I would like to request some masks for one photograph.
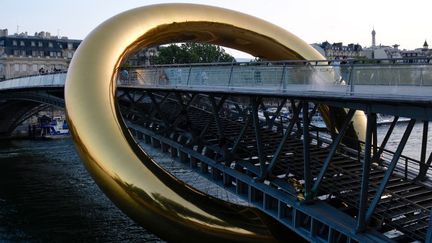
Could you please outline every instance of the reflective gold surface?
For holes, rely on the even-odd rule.
[[[120,14],[104,22],[88,35],[82,43],[75,54],[69,69],[65,89],[65,98],[70,128],[78,150],[87,168],[103,191],[127,214],[153,232],[170,241],[204,241],[219,242],[223,240],[251,242],[276,241],[271,231],[278,229],[278,223],[253,208],[230,204],[197,191],[173,177],[162,169],[137,147],[121,119],[116,103],[115,86],[116,70],[129,53],[139,48],[181,41],[196,41],[224,45],[272,60],[289,59],[323,59],[321,55],[307,44],[287,31],[262,20],[240,13],[220,8],[189,4],[163,4],[138,8]]]

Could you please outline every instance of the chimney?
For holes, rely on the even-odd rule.
[[[8,29],[0,29],[0,37],[4,37],[8,36]]]

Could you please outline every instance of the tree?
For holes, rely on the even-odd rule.
[[[155,59],[155,64],[171,64],[194,63],[201,63],[224,62],[235,62],[235,58],[226,53],[222,47],[216,45],[199,43],[194,43],[188,42],[180,45],[172,44],[166,47],[161,48],[158,55]]]

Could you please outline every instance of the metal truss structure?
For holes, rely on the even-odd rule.
[[[132,89],[125,88],[118,92],[118,100],[128,127],[138,141],[142,141],[188,165],[195,171],[209,178],[222,187],[238,195],[308,240],[320,242],[376,242],[417,240],[430,241],[429,219],[432,206],[432,192],[429,182],[431,157],[426,154],[428,130],[428,120],[421,120],[424,126],[420,161],[403,156],[402,152],[416,121],[415,117],[409,121],[400,143],[394,152],[387,150],[386,146],[398,120],[397,105],[393,105],[386,111],[395,117],[380,145],[377,139],[377,108],[372,104],[367,105],[372,109],[365,109],[367,117],[366,142],[350,141],[346,133],[359,106],[354,102],[327,102],[316,99],[281,96],[240,95],[223,93]],[[309,122],[319,106],[324,107],[330,106],[347,109],[347,114],[337,131],[322,131]],[[291,117],[283,117],[281,111],[289,108]],[[267,108],[270,104],[276,108],[269,112]],[[399,232],[391,237],[391,232]],[[380,108],[380,113],[386,113]]]

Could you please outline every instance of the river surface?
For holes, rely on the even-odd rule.
[[[162,242],[159,238],[135,223],[119,210],[98,188],[83,166],[76,152],[71,139],[63,140],[40,141],[32,140],[0,141],[0,242]]]
[[[120,211],[98,188],[83,166],[76,152],[71,139],[46,141],[24,140],[0,141],[0,242],[162,242],[159,238],[136,224]],[[415,158],[419,158],[421,142],[422,124],[416,124],[404,153]],[[407,124],[398,124],[387,147],[395,150]],[[381,140],[389,126],[380,126],[377,131]],[[429,136],[428,145],[432,144],[432,136]]]
[[[420,160],[421,149],[422,141],[423,127],[423,123],[417,122],[413,129],[405,147],[402,154],[414,159]],[[408,122],[403,122],[396,125],[392,134],[386,147],[387,150],[395,151],[399,144],[408,124]],[[382,125],[377,128],[378,134],[378,141],[380,145],[390,126],[391,125]],[[432,151],[432,123],[430,122],[428,126],[429,128],[427,143],[427,148],[426,159]]]

